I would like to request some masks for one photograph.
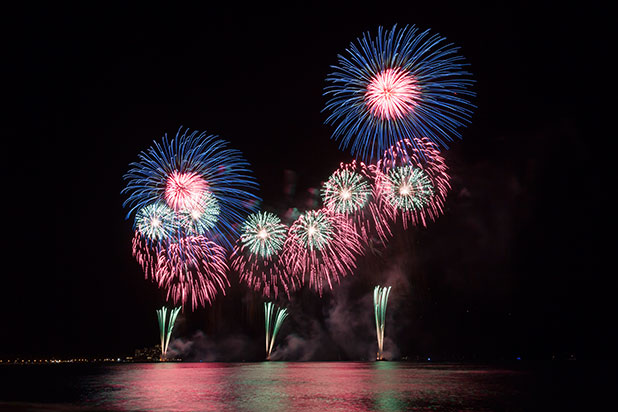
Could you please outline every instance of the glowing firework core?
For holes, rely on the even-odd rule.
[[[342,169],[334,172],[325,184],[322,190],[322,196],[327,207],[332,211],[336,213],[353,213],[364,207],[368,201],[371,194],[371,187],[367,180],[360,174],[351,170]]]
[[[219,218],[221,212],[218,201],[215,197],[209,190],[205,189],[202,194],[197,204],[193,205],[193,207],[188,209],[182,209],[179,214],[180,220],[183,225],[190,233],[202,235],[214,228]]]
[[[264,259],[280,251],[286,236],[286,228],[277,216],[268,212],[260,212],[255,214],[250,215],[243,228],[244,233],[241,236],[241,241],[244,246],[248,248],[251,253],[258,255]]]
[[[389,184],[391,188],[386,197],[392,206],[404,211],[419,210],[423,209],[429,203],[434,193],[434,189],[431,181],[423,170],[419,168],[414,168],[408,165],[395,168],[389,171],[388,178]]]
[[[156,202],[139,210],[136,215],[135,222],[137,230],[144,236],[151,240],[156,240],[158,241],[166,238],[170,235],[174,228],[174,220],[173,211],[163,203],[159,202]]]
[[[167,180],[165,190],[165,199],[169,206],[175,210],[188,209],[193,209],[198,206],[203,194],[207,187],[207,184],[201,176],[195,173],[180,173],[174,170]]]
[[[382,71],[373,77],[367,86],[367,90],[365,94],[365,102],[370,112],[375,116],[385,120],[389,120],[402,118],[413,112],[418,103],[421,93],[420,89],[414,76],[403,70],[398,68],[390,68]]]
[[[297,233],[300,241],[304,246],[310,250],[316,249],[319,250],[326,246],[331,240],[333,236],[333,229],[327,217],[322,213],[307,213],[300,222]]]

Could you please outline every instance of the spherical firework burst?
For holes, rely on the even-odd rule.
[[[433,195],[433,185],[428,177],[422,169],[408,165],[396,167],[388,172],[387,176],[388,182],[388,191],[386,194],[386,199],[391,205],[400,210],[405,211],[420,211],[429,204]]]
[[[358,158],[367,162],[375,160],[389,147],[404,139],[426,136],[433,142],[444,147],[454,136],[462,137],[458,129],[469,123],[473,106],[469,100],[476,94],[470,90],[473,81],[465,68],[464,58],[456,54],[459,48],[446,43],[446,39],[428,30],[421,32],[413,26],[400,29],[395,26],[390,30],[384,30],[380,27],[374,40],[368,33],[350,45],[345,56],[339,55],[338,65],[333,67],[335,71],[327,77],[328,84],[324,94],[331,96],[324,109],[331,112],[325,123],[337,126],[332,135],[344,148],[351,147],[351,153]]]
[[[165,204],[160,202],[156,202],[142,208],[136,213],[135,222],[136,229],[146,238],[152,241],[160,241],[169,238],[177,228],[177,223],[173,211]]]
[[[245,216],[256,208],[258,199],[251,191],[257,187],[246,162],[239,151],[227,147],[228,143],[212,135],[188,130],[182,131],[181,127],[174,139],[169,140],[165,134],[161,143],[155,142],[148,150],[139,154],[139,161],[131,164],[131,168],[124,178],[129,181],[122,192],[129,195],[123,205],[130,208],[127,218],[136,210],[153,203],[159,202],[167,204],[180,218],[199,213],[202,219],[184,220],[188,235],[208,233],[209,237],[231,247],[231,240],[238,237],[237,224],[243,221]],[[211,206],[216,203],[220,213],[214,212]],[[200,210],[208,211],[205,216]]]
[[[155,280],[159,286],[167,291],[168,299],[172,300],[174,304],[185,304],[190,302],[193,310],[199,305],[204,306],[206,302],[211,303],[215,296],[220,290],[224,295],[226,286],[230,286],[226,274],[227,269],[225,248],[201,236],[187,236],[167,244],[165,248],[158,251],[156,267],[154,273]]]
[[[232,254],[231,265],[234,270],[238,271],[240,280],[254,290],[261,292],[264,296],[277,298],[281,286],[288,296],[290,291],[299,286],[297,280],[287,272],[281,259],[281,254],[287,234],[287,228],[276,215],[269,212],[259,212],[250,215],[244,225],[240,239]]]
[[[427,218],[434,220],[442,213],[447,193],[450,188],[449,180],[450,180],[444,160],[435,144],[426,138],[411,140],[405,139],[387,150],[383,157],[378,163],[376,167],[380,172],[376,180],[376,187],[382,207],[391,208],[393,218],[401,214],[404,227],[409,223],[427,225]]]
[[[156,202],[138,210],[135,219],[135,234],[132,243],[132,249],[133,255],[143,269],[147,278],[153,276],[156,265],[156,259],[158,252],[164,243],[178,231],[178,222],[174,213],[166,204],[160,202]]]
[[[352,161],[348,164],[341,164],[340,168],[333,173],[325,184],[322,190],[322,198],[325,206],[336,217],[346,219],[354,226],[356,231],[360,234],[363,242],[368,243],[376,239],[383,244],[391,234],[389,222],[393,220],[393,209],[382,202],[377,201],[379,195],[375,187],[376,178],[381,172],[374,166],[367,166],[361,162]]]
[[[363,208],[370,200],[372,190],[369,181],[360,174],[347,168],[341,168],[334,172],[323,186],[322,191],[322,198],[325,205],[333,212],[343,214],[351,214],[356,212]]]
[[[189,207],[182,207],[178,213],[178,219],[180,224],[186,232],[192,235],[204,235],[210,230],[214,228],[221,213],[218,202],[212,193],[207,189],[205,189],[196,203]]]
[[[276,215],[268,212],[258,212],[249,216],[243,227],[243,232],[241,236],[241,243],[251,253],[263,258],[267,258],[277,253],[282,249],[286,236],[287,228]]]
[[[338,282],[340,277],[350,274],[355,267],[356,256],[362,252],[359,234],[347,219],[338,219],[326,209],[305,212],[295,221],[288,231],[288,238],[285,243],[283,253],[288,270],[302,282],[306,282],[321,295],[326,286],[332,289],[333,283]]]

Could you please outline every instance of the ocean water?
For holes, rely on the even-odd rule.
[[[575,361],[571,362],[519,363],[507,365],[445,364],[402,362],[273,362],[251,363],[197,363],[65,364],[20,366],[10,365],[0,367],[0,410],[31,411],[335,411],[511,411],[548,410],[597,410],[595,388],[604,388],[608,378],[595,367]]]

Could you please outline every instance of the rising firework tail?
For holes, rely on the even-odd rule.
[[[160,334],[161,356],[161,360],[167,359],[167,352],[174,325],[178,314],[181,308],[182,307],[177,307],[171,310],[168,315],[168,310],[166,307],[162,307],[162,308],[156,311],[159,325]]]
[[[459,49],[438,34],[431,34],[429,30],[421,31],[414,26],[399,28],[395,26],[390,30],[379,28],[376,38],[366,33],[347,49],[345,55],[338,55],[338,63],[328,78],[324,94],[329,97],[324,110],[330,112],[325,123],[336,127],[331,138],[338,140],[342,148],[349,148],[353,156],[368,163],[375,161],[390,147],[402,140],[418,137],[426,137],[438,146],[446,148],[453,137],[461,138],[460,129],[469,123],[474,106],[470,101],[476,94],[470,90],[474,82],[466,68],[467,64],[458,53]]]
[[[387,301],[390,293],[391,287],[386,287],[376,286],[374,289],[374,309],[376,328],[378,349],[377,356],[377,360],[383,360],[383,354],[384,338],[386,314]]]
[[[378,198],[384,208],[391,208],[392,212],[390,216],[401,217],[403,224],[406,229],[409,224],[427,226],[428,221],[435,221],[443,212],[447,194],[450,189],[450,177],[447,172],[448,169],[442,156],[436,145],[426,138],[411,140],[405,139],[387,150],[375,168],[381,171],[376,180],[376,187],[379,194]]]
[[[231,267],[239,273],[240,281],[252,289],[261,293],[268,298],[277,298],[281,289],[289,297],[290,291],[296,289],[299,285],[298,280],[288,272],[282,259],[283,248],[287,235],[288,229],[277,216],[269,212],[258,212],[249,216],[243,227],[241,236],[231,255]]]
[[[277,308],[273,302],[264,302],[265,314],[266,347],[266,359],[269,360],[273,349],[276,337],[280,328],[288,314],[286,308]]]

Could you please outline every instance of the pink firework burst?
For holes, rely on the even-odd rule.
[[[145,236],[141,234],[139,230],[136,230],[132,242],[132,253],[133,255],[144,271],[146,279],[150,278],[154,278],[157,261],[157,256],[161,247],[160,246],[159,242],[153,242],[148,240]]]
[[[231,266],[239,275],[240,281],[244,283],[250,288],[260,293],[266,298],[277,299],[281,289],[289,299],[290,292],[300,287],[300,282],[296,275],[288,271],[282,258],[283,254],[278,254],[267,258],[263,258],[247,252],[246,248],[241,245],[235,248],[232,254],[231,262]]]
[[[376,184],[379,200],[384,208],[390,208],[394,217],[401,216],[405,229],[408,224],[427,226],[428,219],[433,221],[442,214],[447,193],[450,189],[450,177],[447,173],[448,169],[440,152],[435,144],[426,138],[416,139],[412,141],[406,138],[390,148],[384,155],[375,168],[380,171],[376,179]]]
[[[400,68],[390,68],[377,73],[369,82],[365,95],[365,102],[371,114],[385,120],[391,120],[403,118],[407,116],[414,111],[421,97],[421,90],[414,76]]]
[[[362,251],[360,236],[349,220],[336,218],[328,209],[309,211],[300,216],[289,229],[283,252],[283,258],[288,271],[299,278],[301,283],[308,282],[309,286],[315,290],[321,295],[326,286],[332,289],[334,283],[339,283],[340,278],[352,273],[356,266],[356,258]]]
[[[159,286],[167,291],[168,299],[172,299],[175,304],[185,304],[190,301],[193,310],[199,305],[204,306],[207,301],[209,305],[220,290],[225,296],[225,288],[230,286],[226,273],[228,268],[226,262],[226,253],[224,248],[202,236],[188,236],[179,239],[175,242],[168,243],[165,248],[158,250],[157,261],[154,277]]]
[[[199,174],[191,172],[182,173],[175,171],[168,176],[166,183],[164,196],[167,203],[170,207],[176,211],[187,209],[189,210],[198,208],[204,192],[208,186],[205,180]]]
[[[368,165],[354,160],[347,164],[341,163],[340,168],[335,171],[324,185],[322,192],[323,201],[325,206],[335,217],[348,220],[359,234],[363,243],[369,243],[376,240],[383,244],[392,235],[389,223],[394,220],[394,210],[379,199],[380,193],[376,186],[376,182],[381,174],[380,170],[374,165]],[[349,201],[357,198],[360,200],[353,202]]]

